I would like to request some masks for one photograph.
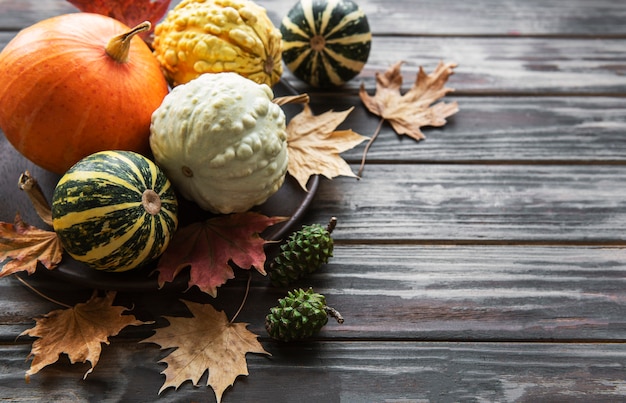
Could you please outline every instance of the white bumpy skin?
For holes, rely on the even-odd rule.
[[[202,208],[211,212],[225,214],[247,211],[256,205],[263,203],[282,186],[287,170],[288,156],[287,145],[286,120],[283,110],[272,102],[274,95],[269,86],[256,83],[235,73],[206,73],[187,83],[176,87],[166,96],[161,105],[152,115],[150,143],[155,160],[183,197],[195,202]]]

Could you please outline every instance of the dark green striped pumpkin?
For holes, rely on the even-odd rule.
[[[328,87],[339,86],[356,76],[363,68],[368,58],[371,45],[371,33],[366,16],[357,4],[350,0],[300,0],[283,19],[280,28],[283,38],[283,60],[290,71],[300,79],[315,87]]]
[[[64,248],[73,258],[99,270],[119,272],[139,267],[157,258],[166,248],[177,226],[177,199],[169,181],[164,174],[152,161],[137,153],[125,151],[103,151],[85,157],[68,170],[59,181],[53,193],[52,206],[53,226]]]

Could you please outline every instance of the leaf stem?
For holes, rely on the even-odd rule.
[[[273,98],[272,102],[280,106],[288,104],[308,104],[310,99],[308,94],[303,94],[288,96],[284,96]]]
[[[374,133],[368,142],[363,153],[363,154],[360,167],[357,173],[357,177],[361,178],[363,172],[367,153],[368,153],[369,149],[378,136],[381,130],[383,124],[385,120],[384,118],[381,118],[377,127]]]
[[[43,298],[51,302],[66,308],[70,309],[73,308],[69,305],[56,300],[44,294],[28,283],[27,281],[16,275],[15,277],[25,286],[38,295]]]
[[[252,276],[252,272],[248,272],[249,275],[247,283],[245,295],[239,308],[230,321],[231,325],[235,320],[243,308],[247,299],[249,293]]]

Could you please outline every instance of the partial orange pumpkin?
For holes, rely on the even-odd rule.
[[[159,64],[148,46],[135,34],[150,27],[148,22],[133,30],[113,18],[92,13],[71,13],[44,20],[22,30],[0,53],[0,127],[11,144],[23,155],[37,165],[60,175],[83,157],[102,150],[128,150],[145,154],[149,153],[150,118],[168,92],[168,86]]]

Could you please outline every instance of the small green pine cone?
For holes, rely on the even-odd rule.
[[[286,286],[299,279],[317,270],[333,256],[334,243],[331,234],[336,224],[336,218],[332,217],[327,227],[317,224],[305,226],[302,229],[291,234],[287,241],[281,247],[281,251],[271,264],[269,272],[269,278],[273,285],[278,286]]]
[[[343,319],[337,311],[327,306],[325,297],[309,288],[308,290],[298,289],[288,292],[286,297],[278,300],[278,305],[270,309],[270,313],[265,317],[265,326],[268,333],[274,339],[287,342],[289,341],[305,339],[317,333],[328,321],[328,315],[335,317],[339,323],[343,323]]]

